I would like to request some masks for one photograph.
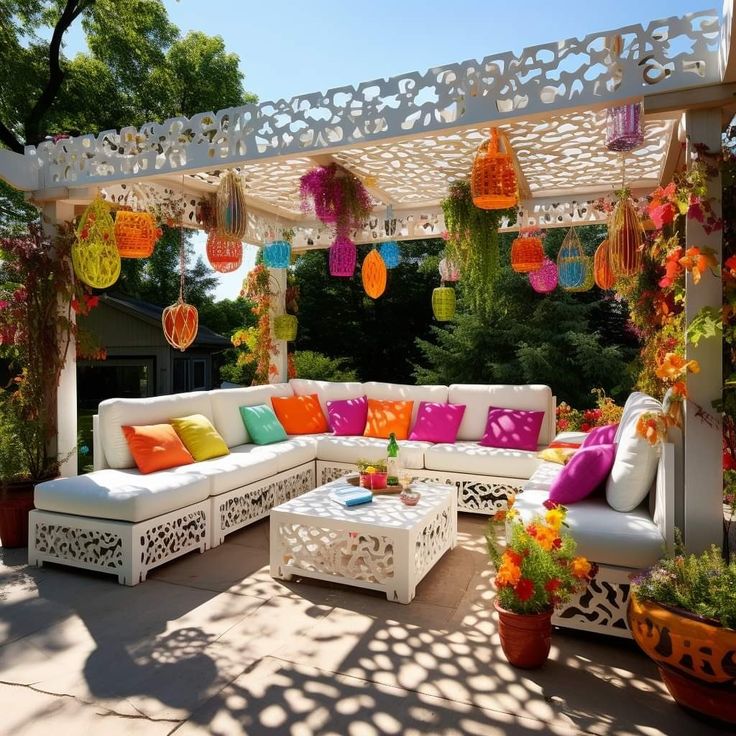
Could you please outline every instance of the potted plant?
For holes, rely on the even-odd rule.
[[[362,459],[357,461],[359,473],[359,482],[361,487],[373,490],[381,490],[386,488],[388,475],[387,470],[387,464],[385,460],[366,460]]]
[[[537,668],[547,660],[551,643],[551,617],[554,609],[568,601],[573,594],[582,591],[596,574],[596,566],[583,557],[576,556],[576,542],[563,528],[567,511],[565,507],[547,501],[544,515],[538,515],[528,522],[524,522],[513,508],[497,513],[492,520],[487,537],[489,556],[496,571],[495,584],[498,592],[494,604],[498,616],[501,645],[505,655],[512,665],[522,668]],[[503,548],[497,543],[495,523],[506,520],[506,544]]]
[[[628,621],[634,640],[658,667],[662,680],[677,703],[688,709],[736,725],[736,556],[727,562],[716,545],[698,555],[685,555],[679,534],[677,536],[674,556],[662,559],[645,573],[633,580],[628,610]]]

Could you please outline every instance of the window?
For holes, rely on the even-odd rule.
[[[173,361],[172,393],[181,393],[189,391],[189,369],[190,363],[189,359],[185,357],[186,358],[175,358]]]
[[[206,359],[193,359],[192,364],[192,390],[202,390],[207,388],[206,381]]]
[[[155,394],[154,375],[154,358],[110,358],[103,362],[94,362],[80,361],[77,366],[78,403],[81,410],[96,410],[100,402],[109,398],[136,398],[150,396]]]

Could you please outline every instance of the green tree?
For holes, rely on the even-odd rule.
[[[321,353],[307,350],[305,351],[296,351],[293,355],[297,376],[301,378],[317,380],[338,381],[358,381],[356,371],[349,367],[349,361],[345,358],[331,358]]]

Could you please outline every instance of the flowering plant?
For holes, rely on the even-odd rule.
[[[544,515],[536,515],[529,524],[522,521],[509,498],[510,510],[499,512],[494,516],[487,537],[488,552],[492,563],[496,570],[495,582],[500,606],[509,611],[521,614],[536,614],[564,604],[575,593],[584,590],[597,571],[597,566],[581,556],[576,556],[576,542],[569,533],[563,530],[567,509],[550,501],[545,502],[546,511]],[[493,523],[507,521],[507,543],[502,550],[496,541],[496,530]]]
[[[623,411],[622,407],[618,406],[612,398],[606,395],[605,391],[599,388],[595,388],[590,391],[596,395],[596,408],[581,410],[575,409],[565,402],[561,402],[556,408],[557,432],[570,431],[577,431],[588,432],[594,428],[619,422]]]

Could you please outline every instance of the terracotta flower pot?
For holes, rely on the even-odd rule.
[[[551,645],[551,622],[552,610],[536,614],[520,614],[509,611],[501,607],[496,599],[493,603],[498,614],[499,632],[502,648],[506,657],[511,664],[520,668],[531,669],[541,667],[548,658]]]
[[[28,545],[28,514],[34,507],[34,481],[20,481],[22,482],[6,483],[0,485],[0,544],[5,548],[24,547]]]
[[[636,642],[658,667],[662,679],[676,703],[688,709],[731,724],[736,724],[736,630],[722,627],[717,623],[692,614],[638,598],[632,594],[629,601],[627,616],[629,627]]]

